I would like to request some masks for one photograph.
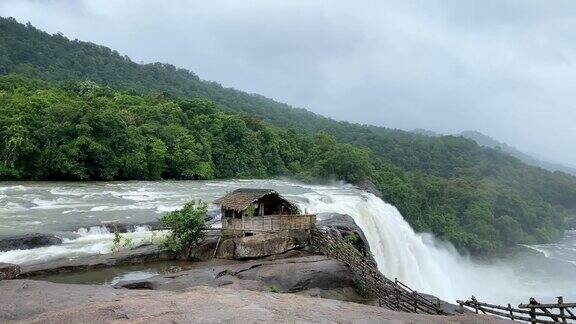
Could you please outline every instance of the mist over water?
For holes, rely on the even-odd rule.
[[[436,240],[431,234],[416,234],[395,207],[370,194],[348,185],[314,186],[279,180],[237,180],[233,181],[193,181],[66,183],[5,183],[0,186],[0,237],[33,232],[55,233],[65,238],[63,245],[29,250],[0,252],[0,262],[35,263],[62,258],[72,258],[84,255],[110,253],[113,235],[99,225],[109,221],[140,224],[156,220],[166,211],[177,209],[191,199],[209,202],[239,187],[272,188],[299,204],[303,210],[325,217],[326,213],[350,214],[365,233],[380,270],[391,279],[397,278],[418,291],[432,294],[448,301],[469,298],[472,294],[481,300],[497,303],[513,303],[526,302],[530,296],[545,301],[554,301],[554,297],[563,295],[567,301],[576,300],[576,281],[573,277],[576,272],[576,233],[568,233],[565,240],[557,244],[542,245],[527,248],[507,258],[481,262],[459,254],[450,244]],[[132,235],[137,243],[151,234],[147,227],[139,227]]]

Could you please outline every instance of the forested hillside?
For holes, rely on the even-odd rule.
[[[576,178],[530,166],[498,150],[482,147],[470,140],[455,136],[431,137],[378,127],[338,122],[258,96],[224,88],[215,83],[202,81],[191,72],[165,64],[139,65],[105,47],[78,41],[70,41],[61,35],[50,35],[10,19],[0,19],[0,74],[11,74],[0,79],[0,178],[5,179],[66,179],[75,180],[118,179],[203,179],[237,177],[265,177],[288,176],[304,180],[340,179],[352,182],[370,178],[380,188],[386,200],[396,205],[408,221],[419,231],[430,231],[453,242],[457,247],[479,253],[495,251],[515,243],[548,242],[560,237],[566,217],[572,217],[576,208]]]

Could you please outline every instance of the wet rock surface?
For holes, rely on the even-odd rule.
[[[20,275],[21,271],[20,267],[18,265],[7,263],[0,263],[0,280],[8,280],[17,278]]]
[[[381,192],[374,183],[369,180],[362,180],[355,185],[360,189],[365,191],[371,193],[380,198],[382,198],[382,196]]]
[[[318,215],[319,220],[316,226],[319,228],[328,228],[334,236],[345,239],[356,234],[357,239],[350,239],[357,249],[366,255],[369,255],[370,247],[366,237],[361,228],[357,225],[352,217],[348,215],[335,213],[322,213]]]
[[[0,252],[15,250],[31,249],[36,248],[47,246],[56,245],[62,244],[62,239],[54,235],[46,234],[32,233],[34,234],[28,234],[16,236],[0,239]]]
[[[180,292],[116,289],[106,286],[55,284],[46,282],[26,280],[0,281],[0,322],[17,321],[28,323],[105,323],[116,322],[169,323],[252,323],[256,322],[343,323],[509,323],[494,317],[471,314],[447,317],[412,314],[390,311],[383,308],[333,300],[290,294],[282,294],[201,286]]]
[[[134,264],[157,261],[170,260],[174,257],[172,253],[161,249],[154,245],[146,245],[129,250],[123,250],[117,253],[87,256],[73,259],[58,259],[42,263],[21,266],[22,272],[22,276],[28,277],[45,274],[86,270],[110,267],[117,265],[130,264]]]
[[[96,226],[102,226],[106,228],[110,233],[114,233],[116,230],[120,233],[125,233],[132,232],[138,227],[146,226],[151,230],[157,230],[162,229],[162,224],[159,220],[154,222],[140,223],[132,223],[110,222],[104,222],[99,225],[93,225]]]

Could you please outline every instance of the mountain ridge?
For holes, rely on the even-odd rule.
[[[504,142],[501,142],[489,136],[477,131],[463,131],[457,134],[458,135],[473,140],[480,145],[492,148],[497,148],[519,159],[528,165],[537,166],[555,173],[557,171],[576,176],[576,168],[574,168],[557,163],[542,160],[530,154],[521,151],[512,146],[511,146]]]

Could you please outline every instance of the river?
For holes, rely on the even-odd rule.
[[[27,233],[52,233],[65,238],[62,245],[35,249],[0,252],[0,261],[22,264],[44,262],[51,259],[72,258],[83,255],[111,253],[113,235],[100,225],[104,222],[115,222],[141,224],[158,220],[164,212],[177,209],[190,200],[201,200],[209,203],[230,191],[240,187],[275,189],[309,213],[343,213],[352,216],[365,233],[380,270],[391,279],[397,278],[417,290],[435,295],[449,301],[468,298],[472,295],[487,302],[516,304],[527,301],[530,296],[549,302],[555,301],[554,297],[562,295],[568,301],[576,301],[576,232],[568,232],[564,240],[558,243],[522,248],[513,256],[481,262],[459,254],[450,244],[435,239],[431,234],[416,234],[395,207],[372,195],[345,184],[336,184],[328,186],[316,186],[278,180],[230,180],[226,181],[90,182],[6,182],[0,184],[0,238]],[[136,242],[149,239],[152,234],[146,226],[140,226],[132,235]],[[217,210],[212,204],[210,209]]]

